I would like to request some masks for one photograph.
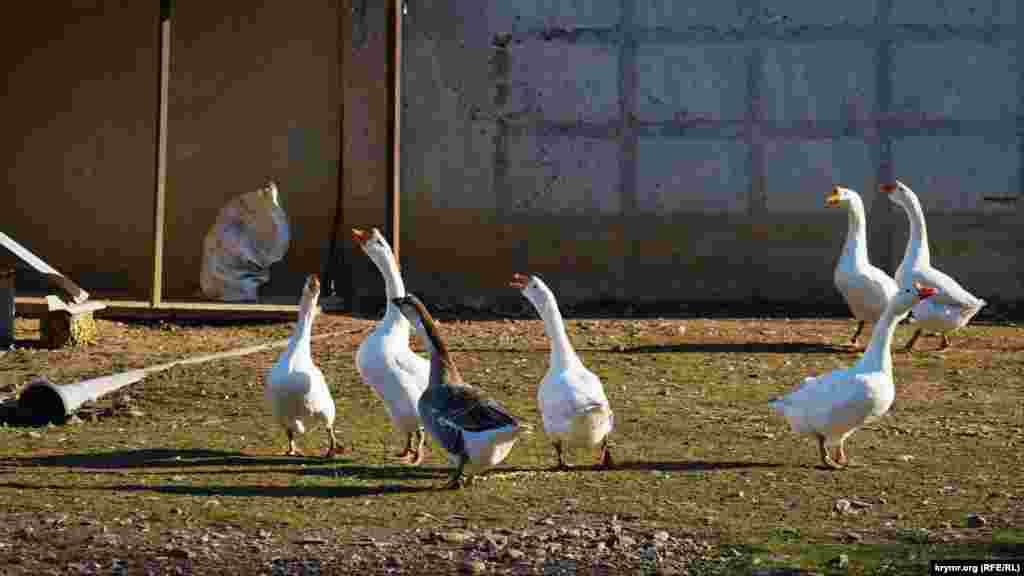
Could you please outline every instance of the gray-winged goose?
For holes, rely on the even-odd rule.
[[[423,304],[414,294],[391,300],[412,324],[431,353],[429,384],[418,402],[419,415],[426,429],[449,454],[449,461],[456,467],[444,488],[460,488],[463,474],[475,474],[499,464],[508,454],[524,429],[518,419],[480,389],[464,382],[432,317]]]

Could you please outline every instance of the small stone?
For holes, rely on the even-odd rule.
[[[841,514],[849,514],[854,512],[853,505],[849,500],[845,499],[840,499],[835,502],[834,507],[834,511]]]
[[[459,531],[449,531],[437,534],[439,538],[444,541],[453,544],[462,545],[474,539],[475,535],[469,532]]]
[[[145,416],[144,412],[135,408],[133,408],[128,410],[127,415],[132,418],[140,418]]]
[[[658,542],[667,542],[670,538],[670,534],[666,531],[658,531],[653,534],[653,539]]]
[[[42,434],[36,431],[29,431],[27,434],[29,438],[37,439],[42,437]]]
[[[853,542],[857,542],[862,541],[863,537],[859,532],[848,530],[843,533],[843,536],[849,541]]]
[[[978,528],[987,525],[987,519],[980,515],[973,513],[968,514],[966,519],[967,527],[972,528]]]
[[[180,508],[176,507],[174,507],[170,509],[170,513],[176,515],[183,515],[184,511]]]
[[[829,565],[833,567],[838,569],[843,570],[847,569],[849,565],[849,556],[846,554],[841,554],[834,558],[829,561]]]
[[[470,574],[481,574],[485,573],[487,568],[485,562],[478,560],[467,560],[463,565],[463,571]]]
[[[525,553],[518,549],[512,548],[508,548],[505,553],[506,557],[513,561],[517,561],[521,560],[525,557]]]

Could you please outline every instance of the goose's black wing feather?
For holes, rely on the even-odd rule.
[[[445,410],[439,416],[449,421],[456,426],[466,431],[477,432],[518,425],[517,419],[498,403],[484,394],[480,389],[466,384],[459,383],[449,385],[449,395],[445,404]]]

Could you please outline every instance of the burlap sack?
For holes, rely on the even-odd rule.
[[[287,216],[278,203],[278,190],[275,182],[269,181],[257,190],[237,196],[221,209],[215,222],[205,236],[200,281],[202,292],[208,298],[231,302],[258,301],[260,286],[270,280],[270,265],[284,258],[288,248],[290,237]]]

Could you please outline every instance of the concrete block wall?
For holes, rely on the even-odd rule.
[[[832,286],[832,268],[844,240],[845,216],[823,206],[824,196],[836,182],[860,190],[868,207],[871,260],[892,272],[906,243],[906,217],[876,193],[877,183],[898,177],[916,189],[928,214],[935,263],[997,306],[1019,302],[1024,295],[1016,249],[1021,239],[1022,152],[1020,27],[1015,0],[958,3],[935,0],[875,0],[866,2],[767,0],[676,2],[664,0],[481,2],[445,0],[411,3],[406,20],[404,69],[403,236],[403,271],[420,292],[444,303],[512,303],[517,296],[503,288],[506,271],[524,268],[544,274],[566,304],[608,299],[632,302],[784,302],[843,312],[842,302]],[[427,234],[432,225],[457,234]],[[460,262],[451,258],[461,252],[477,255]],[[468,249],[486,242],[491,250]]]

